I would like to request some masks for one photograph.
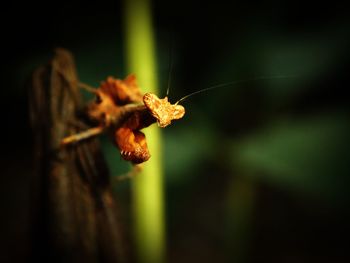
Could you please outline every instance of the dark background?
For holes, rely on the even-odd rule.
[[[191,92],[221,83],[264,76],[294,75],[295,78],[260,80],[252,81],[200,94],[184,102],[187,112],[185,118],[164,131],[164,153],[166,177],[166,198],[169,262],[331,262],[349,262],[349,218],[349,118],[348,97],[350,53],[350,12],[341,1],[309,3],[302,1],[263,1],[257,4],[249,1],[218,1],[205,3],[200,1],[155,1],[153,17],[156,35],[157,54],[161,91],[165,93],[168,78],[169,50],[173,50],[173,69],[170,99],[174,101]],[[49,59],[55,47],[63,47],[72,51],[76,58],[80,80],[95,86],[108,75],[123,77],[127,74],[123,60],[122,5],[116,1],[100,1],[94,4],[83,1],[31,2],[11,4],[2,11],[2,105],[1,182],[0,194],[1,206],[1,255],[14,260],[24,260],[29,254],[29,208],[31,161],[31,133],[28,121],[28,94],[24,85],[32,70]],[[113,174],[123,172],[122,164],[113,162],[116,152],[106,141],[105,148]],[[115,191],[128,201],[128,184]]]

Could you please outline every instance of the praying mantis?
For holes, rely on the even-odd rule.
[[[140,164],[146,161],[151,157],[148,149],[145,135],[140,130],[147,127],[153,123],[157,123],[159,127],[164,128],[171,124],[173,120],[181,119],[185,113],[185,108],[177,103],[171,104],[167,96],[163,99],[159,98],[154,93],[145,93],[143,96],[137,83],[136,76],[132,74],[127,76],[124,80],[116,79],[108,76],[107,80],[102,82],[99,88],[95,89],[81,83],[78,85],[95,95],[95,100],[89,103],[87,110],[88,117],[98,125],[82,132],[65,137],[60,144],[64,146],[75,143],[102,133],[107,132],[116,146],[117,146],[123,159],[134,164]]]

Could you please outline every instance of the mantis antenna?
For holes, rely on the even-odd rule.
[[[166,97],[168,97],[170,89],[171,79],[172,72],[173,68],[173,50],[172,41],[171,39],[171,44],[169,52],[169,64],[168,81],[167,86]]]
[[[225,87],[242,83],[259,80],[279,79],[295,78],[297,76],[293,75],[281,75],[277,76],[262,76],[249,79],[240,80],[219,84],[193,92],[185,96],[178,100],[175,104],[176,105],[181,102],[192,96],[203,92]]]

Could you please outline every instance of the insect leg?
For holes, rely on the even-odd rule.
[[[78,87],[82,88],[89,92],[96,94],[97,90],[97,89],[87,84],[80,82],[77,83]]]
[[[89,138],[100,134],[104,131],[105,127],[99,126],[98,127],[94,127],[79,133],[74,134],[66,137],[61,141],[61,145],[67,145],[79,142],[79,141],[84,140]]]
[[[124,181],[130,179],[131,179],[139,174],[143,169],[143,164],[134,164],[129,172],[126,173],[118,176],[113,177],[113,181],[116,182]]]

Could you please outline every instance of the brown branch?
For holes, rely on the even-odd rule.
[[[117,219],[117,206],[112,194],[109,179],[108,169],[97,140],[91,139],[70,147],[60,147],[62,139],[68,134],[73,134],[82,131],[69,123],[82,121],[76,115],[81,106],[81,100],[79,90],[77,86],[78,80],[72,55],[63,49],[57,49],[52,61],[46,66],[37,69],[33,75],[29,97],[31,121],[33,129],[35,150],[35,158],[37,170],[33,183],[34,198],[33,207],[33,259],[44,259],[48,262],[127,262],[127,256],[124,249],[125,246],[121,229]]]

